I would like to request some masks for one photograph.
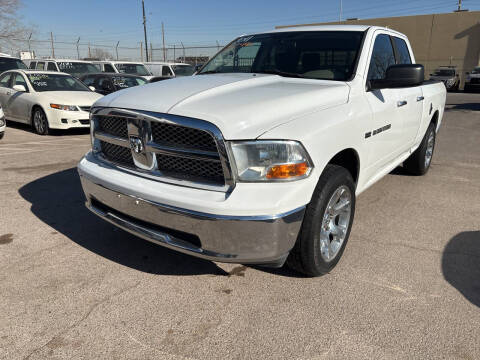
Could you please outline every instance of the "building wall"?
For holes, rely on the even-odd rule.
[[[414,51],[416,62],[424,65],[427,75],[433,72],[438,66],[447,65],[455,65],[460,73],[462,87],[466,71],[470,72],[474,67],[480,65],[480,10],[470,12],[460,12],[412,16],[382,18],[333,22],[327,24],[353,24],[383,26],[396,30],[408,36]],[[308,24],[279,26],[277,28],[300,26],[323,25],[327,23]]]

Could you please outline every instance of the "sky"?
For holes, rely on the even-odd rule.
[[[162,21],[165,27],[165,40],[167,45],[209,45],[218,43],[223,45],[239,35],[273,29],[277,25],[333,21],[338,21],[340,14],[340,3],[342,3],[342,19],[357,17],[362,19],[378,17],[450,12],[456,9],[457,0],[370,0],[366,1],[352,0],[245,0],[241,1],[215,0],[145,0],[147,21],[148,43],[152,42],[154,47],[162,47]],[[33,39],[49,39],[52,31],[56,42],[75,42],[80,36],[80,43],[88,43],[113,46],[120,40],[120,47],[138,47],[143,38],[141,0],[22,0],[23,4],[20,13],[25,23],[34,27]],[[480,0],[463,0],[463,7],[472,10],[480,10]]]

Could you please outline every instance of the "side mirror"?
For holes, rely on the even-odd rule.
[[[89,89],[94,92],[96,91],[95,87],[91,86],[89,86]]]
[[[393,65],[387,68],[385,79],[373,80],[369,80],[369,90],[374,90],[388,88],[392,88],[411,87],[421,85],[424,81],[424,66],[419,64],[401,64],[399,65]]]
[[[14,85],[13,87],[13,91],[14,90],[18,92],[25,92],[27,91],[24,85]]]

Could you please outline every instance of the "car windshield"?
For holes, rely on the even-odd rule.
[[[116,63],[115,66],[117,69],[119,73],[133,74],[143,76],[147,76],[151,75],[149,71],[147,69],[143,64],[121,63]]]
[[[436,76],[454,76],[455,74],[455,70],[445,69],[437,69],[434,74]]]
[[[298,32],[283,32],[262,34],[240,37],[228,45],[205,65],[199,74],[220,73],[260,73],[277,74],[281,76],[344,81],[352,77],[364,33],[356,31],[300,31]]]
[[[172,67],[175,73],[175,76],[190,76],[194,74],[195,70],[195,69],[193,66],[189,65],[173,65]]]
[[[39,92],[54,91],[92,91],[87,87],[81,82],[75,78],[71,76],[58,74],[34,73],[26,74],[35,91]]]
[[[113,76],[112,79],[113,83],[116,87],[120,89],[127,88],[140,85],[143,85],[148,82],[143,78],[141,77],[117,76]]]
[[[27,69],[26,65],[20,60],[15,58],[6,58],[2,57],[1,59],[0,57],[0,73],[1,73],[8,70],[19,69]]]
[[[472,74],[480,74],[480,67],[478,67],[472,70]]]
[[[97,73],[98,69],[92,64],[88,63],[76,62],[57,62],[58,67],[61,72],[65,72],[74,76],[77,76],[90,73]]]

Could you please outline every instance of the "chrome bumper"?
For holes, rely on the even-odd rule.
[[[81,183],[87,199],[86,206],[94,213],[109,222],[127,231],[144,239],[175,250],[198,257],[214,261],[239,263],[262,264],[274,266],[282,266],[288,255],[289,251],[293,248],[299,232],[305,211],[305,206],[283,214],[268,216],[226,216],[201,213],[169,206],[123,194],[109,189],[88,179],[85,175],[81,175]]]

